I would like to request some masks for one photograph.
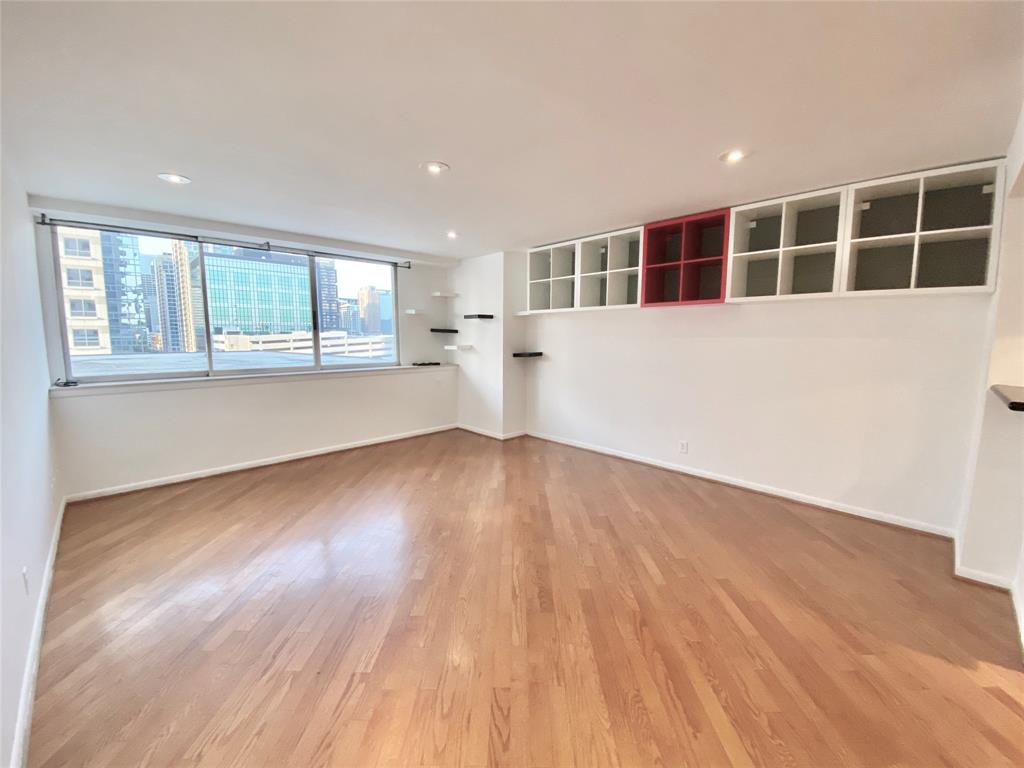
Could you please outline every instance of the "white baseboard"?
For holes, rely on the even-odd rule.
[[[1023,655],[1024,653],[1024,595],[1017,585],[1012,584],[1010,590],[1012,601],[1019,632],[1019,639]]]
[[[987,572],[965,567],[961,565],[957,564],[954,569],[955,575],[962,578],[1000,588],[1009,591],[1012,585],[1011,580]]]
[[[458,428],[455,423],[429,428],[303,451],[280,455],[212,468],[199,470],[94,490],[69,494],[66,498],[67,502],[80,501],[139,490],[248,469],[383,443],[450,430]]]
[[[1007,578],[987,572],[963,566],[961,562],[961,548],[960,533],[958,532],[954,539],[954,573],[958,577],[1011,591],[1013,586],[1012,578]]]
[[[43,572],[23,676],[14,734],[10,764],[11,768],[23,768],[27,760],[30,731],[43,635],[45,616],[52,583],[55,561],[58,549],[64,514],[68,501],[66,496],[61,502],[51,540],[47,561]]]
[[[524,431],[508,433],[499,433],[463,424],[458,424],[456,428],[498,440],[508,440],[528,434]]]
[[[633,461],[742,488],[873,520],[952,539],[954,535],[954,529],[935,525],[903,517],[784,489],[687,466],[650,458],[626,452],[560,437],[527,431],[530,436],[545,440]]]

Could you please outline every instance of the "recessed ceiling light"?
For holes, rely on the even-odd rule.
[[[452,239],[453,240],[457,238],[458,236],[457,232],[453,230],[448,230],[447,235],[448,239]]]
[[[189,184],[192,181],[189,177],[175,173],[160,173],[156,175],[160,179],[169,183],[181,185]]]
[[[431,176],[439,176],[444,172],[450,169],[450,166],[446,163],[436,160],[426,161],[420,164],[420,167],[427,171]]]
[[[728,164],[735,164],[746,158],[746,153],[740,149],[733,149],[722,153],[719,157],[720,160]]]

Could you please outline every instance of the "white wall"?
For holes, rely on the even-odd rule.
[[[1017,571],[1024,531],[1024,414],[1010,411],[996,395],[988,391],[985,395],[976,466],[968,507],[961,521],[957,569],[959,574],[1009,587]],[[1024,386],[1024,196],[1008,199],[1004,208],[1004,244],[995,311],[992,353],[988,368],[987,383]]]
[[[76,497],[255,464],[452,427],[456,418],[456,369],[443,367],[360,374],[314,374],[271,381],[199,382],[192,386],[150,385],[58,392],[52,400],[60,434],[60,458],[67,495]]]
[[[530,321],[531,346],[544,353],[528,383],[528,432],[612,451],[767,490],[800,497],[832,507],[952,535],[964,495],[968,450],[980,372],[987,356],[983,347],[990,296],[982,295],[807,300],[782,303],[615,310],[533,316]],[[688,440],[689,454],[681,454],[678,443]]]
[[[516,313],[526,308],[525,289],[527,278],[527,255],[522,252],[505,252],[503,259],[503,278],[505,286],[501,319],[503,339],[502,372],[503,400],[503,434],[507,436],[522,434],[526,429],[526,385],[532,369],[533,359],[512,359],[512,352],[527,351],[528,318],[517,316]]]
[[[397,311],[401,362],[406,365],[424,361],[445,362],[444,337],[430,333],[430,328],[445,325],[449,318],[448,300],[432,296],[433,291],[449,291],[452,268],[435,267],[416,264],[410,269],[398,268]],[[417,310],[415,315],[406,314],[407,309]]]
[[[458,421],[460,425],[493,436],[503,435],[502,329],[503,293],[503,253],[495,253],[474,258],[464,259],[452,270],[452,288],[459,295],[451,301],[451,313],[447,327],[459,329],[458,335],[445,336],[447,344],[471,344],[473,349],[450,353],[448,358],[459,365],[458,390]],[[495,314],[495,320],[465,320],[462,315],[476,313]]]
[[[503,439],[523,434],[525,427],[526,396],[525,391],[529,362],[511,358],[511,353],[525,348],[526,319],[515,315],[523,307],[517,297],[526,282],[526,254],[519,252],[499,252],[461,261],[452,273],[453,290],[459,294],[452,302],[452,311],[448,327],[459,329],[458,335],[448,337],[450,344],[472,344],[472,350],[449,353],[450,359],[459,365],[458,413],[460,426],[494,437]],[[493,320],[464,319],[464,314],[494,314]]]
[[[1024,645],[1024,414],[1009,411],[1003,402],[989,391],[985,396],[969,502],[963,513],[958,533],[956,570],[958,574],[1009,587],[1013,595],[1021,637]],[[987,370],[987,383],[1024,386],[1024,110],[1023,106],[1007,155],[1007,197],[1004,208],[1003,245],[992,321],[991,352]]]
[[[32,691],[50,561],[56,542],[59,509],[56,473],[53,460],[48,392],[49,374],[47,367],[31,214],[8,153],[4,156],[2,182],[2,245],[0,273],[0,493],[0,547],[2,668],[0,672],[0,764],[20,765]],[[27,587],[22,577],[22,567],[26,569]]]

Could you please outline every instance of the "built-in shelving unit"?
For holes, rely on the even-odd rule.
[[[995,263],[1003,169],[1001,161],[988,161],[875,180],[732,208],[727,300],[731,302],[759,301],[843,295],[864,295],[991,290],[995,280]]]
[[[846,193],[846,188],[836,188],[733,208],[729,259],[731,272],[726,294],[729,301],[758,301],[834,294],[839,288]]]
[[[849,199],[848,255],[842,291],[847,293],[938,292],[991,289],[994,285],[995,273],[994,243],[998,233],[999,203],[1003,169],[1001,162],[983,162],[850,185]]]
[[[642,256],[642,228],[633,228],[585,238],[531,250],[528,256],[528,313],[567,310],[638,306],[640,295],[640,267]]]
[[[653,307],[730,302],[775,301],[834,297],[991,291],[995,285],[1004,167],[1002,159],[961,165],[857,183],[651,223],[642,228],[623,230],[532,249],[527,258],[527,313],[639,306]]]
[[[644,229],[644,278],[643,307],[719,303],[725,299],[726,259],[730,212],[727,208],[649,224]]]

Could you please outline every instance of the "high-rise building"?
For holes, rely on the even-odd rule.
[[[256,335],[312,331],[308,261],[307,257],[238,247],[204,244],[210,322],[213,335],[231,332]]]
[[[152,274],[151,257],[144,257],[140,254],[138,237],[133,235],[101,230],[100,235],[111,350],[114,355],[150,351],[150,330],[147,315],[148,284],[144,277]]]
[[[358,289],[358,304],[361,329],[362,334],[373,335],[381,333],[381,316],[380,293],[375,286],[365,286]]]
[[[206,335],[204,309],[205,303],[203,292],[202,266],[199,252],[200,246],[197,246],[189,253],[188,268],[191,302],[191,312],[193,319],[192,323],[194,328],[195,352],[206,352]]]
[[[339,307],[340,329],[348,332],[351,334],[361,334],[361,327],[359,317],[359,310],[357,302],[349,299],[339,299]]]
[[[394,304],[392,291],[388,289],[379,290],[380,318],[380,332],[386,335],[394,334]]]
[[[338,286],[337,270],[333,259],[316,258],[315,265],[319,305],[319,321],[320,329],[324,331],[342,330]]]
[[[156,310],[155,314],[159,321],[160,350],[166,352],[193,352],[206,350],[201,305],[196,305],[196,299],[202,296],[197,294],[194,278],[198,278],[198,246],[174,239],[171,243],[171,252],[152,258],[152,269],[154,278]],[[156,346],[151,339],[151,346]]]
[[[62,290],[65,304],[64,311],[68,336],[68,348],[71,355],[105,355],[111,352],[110,336],[107,319],[108,315],[100,234],[97,230],[62,227],[58,230],[57,241],[61,270]]]
[[[156,306],[159,323],[159,351],[168,352],[185,352],[184,319],[181,310],[179,285],[176,276],[176,265],[169,254],[153,257],[151,264],[154,274]],[[151,347],[157,347],[156,339],[151,339]]]
[[[152,259],[155,290],[156,315],[159,321],[160,349],[166,352],[193,352],[206,350],[201,305],[197,306],[196,299],[202,300],[194,281],[198,278],[198,246],[174,239],[171,243],[171,252]],[[201,282],[197,288],[201,291]]]

